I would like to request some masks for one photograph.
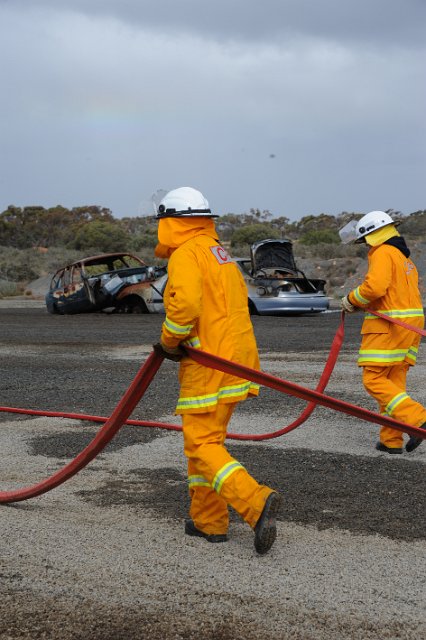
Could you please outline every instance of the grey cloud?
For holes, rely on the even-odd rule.
[[[9,62],[1,67],[0,136],[3,142],[0,163],[0,211],[10,203],[76,206],[84,202],[109,206],[116,215],[137,215],[139,204],[155,190],[189,184],[201,189],[219,213],[240,212],[256,206],[293,218],[310,213],[393,208],[408,212],[424,207],[425,137],[424,113],[426,101],[424,38],[418,35],[423,26],[426,2],[388,0],[267,2],[158,0],[154,2],[41,0],[0,2],[0,55]]]
[[[73,11],[97,17],[111,17],[134,26],[165,31],[193,34],[215,40],[243,40],[269,42],[278,42],[284,38],[309,37],[329,39],[338,42],[356,41],[373,47],[403,45],[413,47],[423,44],[426,19],[426,3],[422,0],[266,0],[262,2],[243,0],[218,0],[212,2],[198,0],[89,0],[32,0],[31,7],[49,8],[55,11]],[[8,5],[16,7],[27,5],[26,0],[16,0]]]

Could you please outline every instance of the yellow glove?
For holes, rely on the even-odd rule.
[[[352,304],[349,300],[347,295],[341,299],[341,306],[342,310],[348,313],[352,313],[357,311],[360,309],[359,308]]]

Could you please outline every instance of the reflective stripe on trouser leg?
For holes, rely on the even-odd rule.
[[[229,521],[228,503],[212,488],[211,484],[199,470],[200,466],[194,458],[188,456],[188,483],[191,502],[189,515],[197,528],[208,534],[222,534],[227,532]],[[227,424],[232,414],[235,404],[225,405],[226,411],[222,425],[216,420],[216,429],[210,429],[210,435],[212,441],[221,447],[225,441]],[[198,430],[192,439],[197,446],[205,436],[203,425],[199,424],[197,420],[192,420],[190,415],[182,416],[184,429],[185,451],[186,456],[186,443],[189,438],[185,438],[185,432],[189,433],[194,429]],[[206,414],[197,414],[201,417]]]
[[[204,511],[201,502],[198,498],[204,488],[203,493],[207,493],[207,487],[193,485],[190,490],[192,492],[191,515],[197,527],[206,532],[215,532],[210,527],[217,527],[217,522],[223,518],[223,502],[233,507],[251,527],[255,525],[263,508],[266,499],[272,490],[256,482],[238,461],[231,456],[224,445],[227,427],[236,403],[230,404],[219,404],[214,412],[199,414],[182,414],[185,454],[188,459],[189,476],[200,476],[208,482],[219,499],[216,503],[216,511],[210,505],[208,510]],[[212,506],[215,498],[209,495]]]
[[[419,426],[426,422],[426,409],[419,403],[413,400],[406,392],[406,377],[408,369],[407,362],[387,367],[373,367],[367,366],[363,368],[363,383],[369,394],[379,402],[380,412],[402,422],[415,426]],[[380,433],[380,440],[386,447],[403,447],[403,432],[387,427],[382,427]]]
[[[229,515],[227,503],[221,496],[216,493],[209,482],[202,476],[196,474],[196,466],[190,458],[188,461],[188,483],[191,502],[189,514],[197,528],[208,534],[224,534],[227,532],[229,523]]]

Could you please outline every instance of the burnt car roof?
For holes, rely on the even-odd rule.
[[[117,252],[113,253],[106,253],[88,257],[80,259],[68,264],[61,268],[61,270],[77,265],[88,265],[95,264],[98,262],[102,262],[108,259],[113,258],[111,259],[118,258],[125,256],[128,256],[137,261],[142,265],[140,266],[146,266],[146,263],[142,259],[135,255],[131,253],[127,252]]]
[[[250,251],[251,255],[251,260],[254,272],[267,268],[275,268],[288,269],[297,273],[297,267],[294,259],[291,240],[285,239],[268,239],[255,242],[251,247]]]

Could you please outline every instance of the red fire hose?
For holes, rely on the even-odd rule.
[[[391,427],[416,437],[425,438],[426,434],[424,430],[402,423],[391,418],[322,394],[331,374],[343,339],[343,328],[344,314],[333,342],[332,348],[319,383],[315,391],[290,382],[190,347],[186,347],[188,354],[198,363],[254,382],[302,399],[310,403],[298,419],[286,427],[273,433],[247,436],[242,434],[228,434],[235,439],[260,440],[275,437],[287,433],[304,422],[318,404],[374,423]],[[139,370],[134,379],[111,415],[108,419],[91,416],[85,418],[106,422],[95,437],[81,453],[61,470],[39,483],[29,487],[0,493],[0,504],[21,501],[45,493],[69,479],[94,459],[125,423],[159,427],[176,430],[182,430],[176,425],[171,425],[138,421],[126,421],[142,397],[161,365],[163,357],[153,352]],[[83,419],[81,414],[62,414],[51,412],[40,412],[2,407],[0,410],[24,413],[30,412],[37,415],[58,415]]]
[[[414,332],[424,337],[426,336],[426,330],[416,327],[405,322],[397,318],[392,317],[382,313],[367,308],[365,311],[372,314],[393,324],[397,325]]]
[[[58,486],[77,473],[98,455],[98,454],[110,441],[118,431],[139,402],[155,375],[164,358],[152,352],[148,357],[144,365],[140,368],[132,382],[113,412],[111,416],[86,448],[73,460],[62,469],[43,481],[39,483],[26,488],[3,492],[0,492],[0,503],[18,502],[44,493]]]
[[[258,441],[276,438],[288,433],[302,424],[309,418],[316,406],[316,402],[310,402],[298,418],[288,425],[276,431],[262,434],[241,434],[227,433],[227,439],[251,441]],[[325,390],[335,366],[344,338],[344,316],[342,315],[340,324],[335,334],[324,368],[315,391],[322,392]],[[6,412],[49,417],[57,417],[105,423],[109,418],[106,417],[84,414],[65,412],[56,412],[41,410],[18,408],[13,408],[5,406],[0,406],[0,412]],[[123,424],[135,426],[140,426],[178,431],[182,431],[182,427],[178,425],[159,422],[127,419]]]

